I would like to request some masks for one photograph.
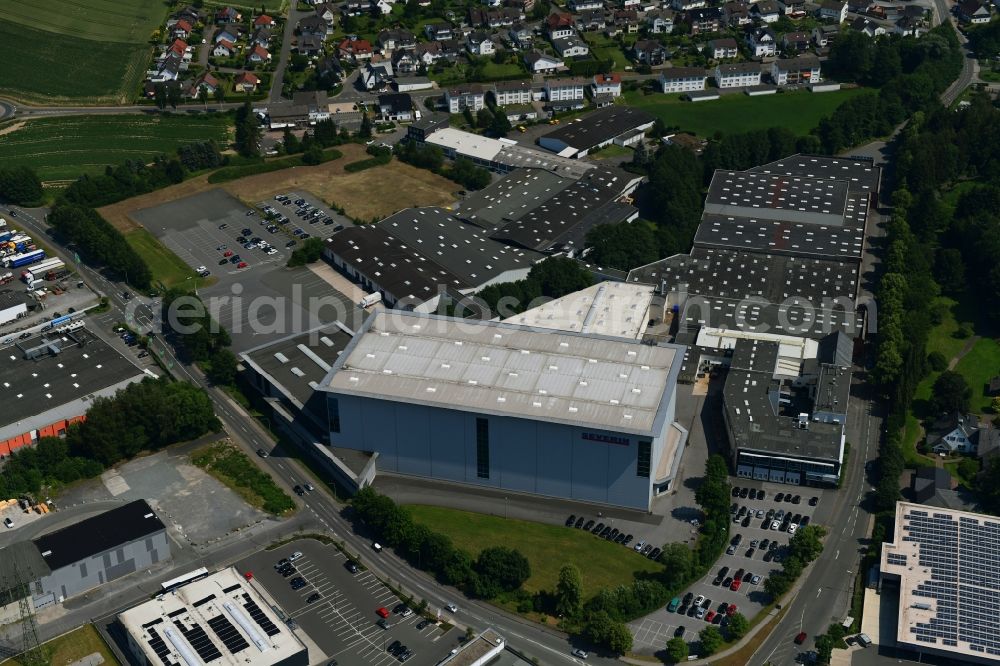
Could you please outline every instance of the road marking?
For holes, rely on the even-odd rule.
[[[835,554],[834,559],[838,559],[839,557],[839,549],[838,549]]]
[[[819,597],[823,590],[821,589],[823,588],[818,588],[817,591],[817,598]]]

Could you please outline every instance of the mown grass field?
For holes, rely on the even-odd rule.
[[[153,31],[162,25],[168,10],[167,4],[159,0],[8,0],[0,4],[0,85],[4,94],[26,102],[41,103],[123,103],[135,97],[153,51],[148,42]]]
[[[829,114],[844,101],[863,92],[862,88],[823,93],[800,91],[753,97],[740,93],[727,94],[716,100],[692,103],[682,100],[679,94],[665,95],[659,92],[646,94],[640,91],[625,92],[625,100],[627,104],[644,110],[662,119],[668,127],[679,126],[681,130],[692,132],[703,138],[711,137],[717,132],[724,134],[764,129],[777,125],[784,126],[797,135],[807,135],[818,123],[821,118]]]
[[[559,569],[566,563],[575,564],[581,571],[585,598],[589,598],[602,588],[631,583],[638,573],[648,574],[662,571],[662,565],[653,562],[620,545],[611,543],[581,530],[498,517],[433,506],[409,505],[408,509],[414,520],[450,537],[455,545],[475,556],[483,548],[495,546],[507,546],[518,550],[530,561],[531,575],[523,588],[530,593],[555,590]]]
[[[174,154],[181,143],[214,139],[224,147],[228,139],[229,115],[128,115],[102,115],[43,118],[32,120],[0,138],[0,162],[10,166],[23,165],[35,168],[43,181],[70,180],[84,174],[102,173],[106,165],[117,165],[128,159],[149,161],[158,153]]]
[[[50,666],[67,666],[95,653],[103,656],[105,666],[118,666],[120,663],[107,646],[92,624],[87,624],[77,629],[52,640],[42,645]],[[8,666],[20,666],[21,661],[17,657],[0,662]]]
[[[214,282],[214,278],[202,278],[195,273],[193,269],[165,246],[154,236],[143,228],[137,228],[125,234],[126,241],[143,259],[149,267],[152,273],[154,283],[159,283],[168,288],[182,285],[188,280],[195,280],[199,288]],[[195,286],[191,282],[188,286]]]

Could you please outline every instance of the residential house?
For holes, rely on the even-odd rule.
[[[926,437],[927,446],[937,453],[976,453],[978,436],[980,428],[978,417],[973,414],[961,414],[959,411],[941,415],[928,429]]]
[[[394,76],[392,64],[389,60],[382,60],[378,62],[368,61],[362,69],[360,75],[361,81],[366,90],[382,90],[390,85]]]
[[[496,105],[506,107],[508,106],[530,104],[533,98],[531,84],[527,81],[502,81],[496,83],[492,91]]]
[[[387,0],[378,0],[372,3],[373,9],[373,13],[384,16],[392,13],[393,3]]]
[[[564,67],[563,61],[543,53],[537,52],[525,53],[524,60],[532,73],[551,73]]]
[[[363,39],[356,39],[346,38],[338,44],[338,53],[341,58],[349,58],[355,61],[368,60],[372,58],[373,50],[371,43]]]
[[[847,19],[848,5],[845,0],[822,0],[817,13],[818,17],[822,20],[834,21],[839,24],[844,22]]]
[[[258,45],[266,48],[269,46],[272,36],[271,30],[265,27],[261,27],[256,30],[250,42],[251,46]]]
[[[167,20],[165,24],[168,31],[176,26],[179,22],[183,21],[187,23],[189,30],[203,20],[202,15],[198,9],[190,5],[172,14]]]
[[[784,13],[776,0],[761,0],[752,5],[750,12],[751,16],[763,23],[768,24],[776,22]]]
[[[815,45],[820,48],[825,48],[832,44],[839,32],[839,25],[823,25],[815,28],[812,32],[812,40]]]
[[[149,81],[154,84],[177,81],[183,66],[183,57],[173,52],[167,52],[165,56],[157,62],[156,69],[151,72],[148,77]]]
[[[555,103],[563,103],[570,102],[569,106],[576,106],[577,102],[581,107],[585,98],[585,89],[588,83],[585,78],[569,78],[549,79],[544,82],[545,98],[550,104]]]
[[[332,26],[325,21],[321,16],[313,14],[300,19],[296,28],[299,34],[303,36],[313,36],[325,39],[333,30]]]
[[[212,55],[216,57],[233,57],[238,51],[237,47],[230,41],[223,39],[216,43],[212,51]]]
[[[555,39],[569,37],[575,34],[573,15],[556,12],[549,15],[545,22],[545,29],[547,34],[550,39]]]
[[[519,49],[527,49],[532,46],[534,37],[532,30],[524,24],[518,23],[508,29],[507,36],[508,42],[512,48]]]
[[[338,6],[332,2],[325,2],[315,7],[315,13],[329,25],[334,26],[338,12]]]
[[[731,0],[723,5],[721,9],[722,13],[722,20],[724,25],[733,28],[740,28],[753,23],[750,10],[746,3],[736,0]]]
[[[885,28],[865,17],[858,16],[855,20],[851,22],[850,27],[854,31],[859,32],[870,38],[886,34]]]
[[[259,46],[255,46],[250,51],[247,57],[247,62],[251,64],[265,64],[269,62],[271,58],[271,54],[265,49]]]
[[[193,27],[192,23],[185,19],[181,19],[174,24],[170,30],[170,34],[171,38],[187,40],[193,31]]]
[[[651,34],[669,34],[673,32],[674,26],[673,16],[665,11],[653,11],[646,14],[645,18],[648,29]]]
[[[323,52],[324,40],[314,35],[304,35],[299,37],[295,45],[295,50],[302,55],[312,56]]]
[[[555,38],[551,40],[553,46],[556,52],[561,58],[565,59],[585,56],[589,54],[589,46],[575,34],[568,37],[562,38]]]
[[[620,97],[622,93],[622,83],[620,75],[612,73],[608,74],[599,74],[594,77],[591,84],[591,91],[594,97],[601,95],[609,95],[612,97]]]
[[[175,53],[183,58],[186,56],[190,59],[189,55],[191,48],[183,39],[176,39],[167,47],[166,52],[171,52]]]
[[[504,4],[509,7],[516,9],[522,17],[527,17],[528,14],[531,13],[535,6],[535,0],[505,0]]]
[[[408,76],[414,75],[418,71],[421,64],[414,51],[398,50],[392,54],[391,60],[396,77],[401,75]]]
[[[376,39],[376,43],[379,49],[384,55],[388,55],[398,49],[402,49],[411,50],[415,48],[417,43],[416,37],[410,31],[401,29],[392,29],[379,32]]]
[[[474,7],[469,9],[469,23],[472,27],[496,29],[503,27],[508,27],[522,19],[519,11],[513,8],[505,8],[490,10]]]
[[[779,0],[779,3],[782,7],[785,15],[804,16],[805,14],[805,8],[806,0]]]
[[[706,0],[671,0],[670,7],[675,10],[681,12],[686,12],[694,9],[703,8],[707,6]]]
[[[345,72],[338,58],[334,55],[330,55],[322,58],[316,63],[316,70],[317,76],[329,86],[341,82],[344,78]]]
[[[379,114],[383,120],[387,121],[404,122],[409,122],[413,120],[413,103],[410,95],[405,93],[379,94],[378,101]]]
[[[582,32],[587,31],[596,31],[603,30],[607,27],[606,14],[601,10],[584,10],[577,15],[575,19],[575,26],[577,30]]]
[[[467,36],[466,48],[471,55],[478,56],[489,56],[495,53],[496,47],[491,36],[487,33],[483,32],[472,32]]]
[[[770,72],[771,80],[778,86],[792,85],[822,82],[820,60],[815,56],[807,55],[793,58],[779,59],[772,62]]]
[[[738,45],[735,39],[731,38],[722,38],[708,41],[707,48],[711,58],[718,60],[729,59],[733,59],[737,58],[739,53],[738,49]]]
[[[371,4],[370,0],[346,0],[341,6],[341,13],[346,17],[356,17],[366,15],[371,13]]]
[[[429,40],[433,41],[448,40],[454,37],[452,26],[446,23],[434,23],[425,25],[424,30],[425,34]]]
[[[776,54],[776,38],[774,32],[769,28],[757,28],[748,33],[747,38],[747,44],[751,53],[752,57],[760,58],[772,56]]]
[[[808,50],[810,42],[811,35],[806,32],[798,31],[784,34],[781,39],[782,45],[782,49],[788,52],[803,52]]]
[[[685,67],[672,67],[661,70],[659,80],[660,85],[663,93],[679,93],[699,91],[704,90],[706,86],[707,75],[705,70],[701,68]]]
[[[604,10],[604,0],[569,0],[567,5],[570,10],[578,13],[590,10]]]
[[[259,78],[252,73],[244,71],[234,77],[233,87],[236,92],[250,93],[255,92],[259,83]]]
[[[894,33],[903,37],[910,36],[919,37],[924,31],[924,21],[908,16],[903,16],[894,24]]]
[[[242,21],[242,16],[239,11],[234,8],[226,6],[218,10],[215,15],[215,22],[218,24],[227,24],[238,23]]]
[[[267,28],[272,28],[276,26],[276,22],[275,19],[265,14],[261,14],[255,18],[252,24],[254,28],[266,27]]]
[[[485,107],[485,93],[481,86],[474,84],[466,84],[446,89],[444,97],[445,103],[450,113],[454,114],[461,113],[464,109],[468,108],[474,113]]]
[[[429,66],[443,57],[441,46],[441,42],[434,41],[430,42],[423,42],[418,44],[413,53],[414,58],[425,66]]]
[[[722,10],[717,7],[709,7],[692,9],[686,13],[686,19],[691,27],[691,34],[694,35],[717,32],[722,29]]]
[[[958,15],[960,20],[965,23],[972,24],[982,24],[989,23],[991,19],[990,9],[988,5],[978,2],[978,0],[966,0],[958,5]]]
[[[637,12],[632,9],[618,9],[613,14],[613,25],[617,28],[620,33],[627,34],[636,34],[639,30],[639,21]]]
[[[213,37],[214,42],[217,43],[221,41],[227,41],[235,44],[239,38],[240,32],[236,27],[230,26],[228,27],[219,29],[215,33]]]
[[[848,8],[848,12],[859,14],[866,14],[872,5],[872,0],[847,0]]]
[[[638,11],[642,4],[642,0],[619,0],[619,4],[621,9],[629,10],[629,9]]]
[[[662,65],[669,57],[669,53],[666,47],[658,41],[649,39],[641,39],[636,41],[632,48],[632,56],[635,62],[644,65],[653,66]]]
[[[715,69],[714,76],[717,85],[720,89],[729,88],[740,88],[761,85],[761,68],[758,63],[750,62],[730,63],[718,64]]]
[[[207,95],[213,95],[220,86],[220,82],[209,72],[205,72],[192,82],[186,93],[187,97],[197,98],[203,89]]]

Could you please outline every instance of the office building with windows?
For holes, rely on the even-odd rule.
[[[902,502],[896,504],[894,541],[883,544],[880,567],[880,588],[883,599],[898,591],[898,620],[894,642],[900,646],[949,661],[935,663],[1000,664],[1000,543],[1000,520],[993,516]],[[878,643],[892,647],[892,638],[884,629]]]
[[[382,311],[372,314],[316,389],[326,392],[331,445],[375,454],[379,471],[526,493],[647,510],[654,496],[671,488],[688,433],[674,421],[676,381],[684,351],[680,347],[594,333],[546,329],[495,321],[474,321],[412,312]]]

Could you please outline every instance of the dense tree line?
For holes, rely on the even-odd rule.
[[[293,251],[287,263],[289,267],[301,266],[310,263],[314,263],[322,257],[324,247],[324,243],[322,239],[317,237],[310,237],[304,241],[302,245]]]
[[[563,257],[552,257],[542,261],[532,267],[527,277],[517,281],[490,285],[476,294],[476,298],[485,304],[490,318],[498,315],[505,318],[530,308],[539,298],[554,299],[590,286],[593,282],[593,276],[584,266],[575,260]]]
[[[178,159],[184,168],[190,172],[219,167],[224,165],[226,161],[214,140],[183,144],[177,150]]]
[[[161,302],[161,315],[164,331],[175,343],[186,359],[200,364],[212,382],[219,385],[231,384],[235,381],[237,365],[236,357],[229,348],[231,344],[231,338],[227,330],[213,318],[207,306],[195,295],[188,292],[183,288],[172,288],[165,293]]]
[[[23,206],[39,204],[43,194],[41,181],[34,170],[25,166],[8,168],[0,168],[0,200],[5,202]]]
[[[237,151],[241,156],[251,158],[260,156],[261,138],[261,129],[260,120],[253,110],[249,101],[245,101],[243,105],[235,112],[235,139],[234,143]]]
[[[396,145],[395,153],[400,160],[415,166],[433,171],[461,185],[468,190],[479,190],[490,184],[493,178],[487,169],[477,166],[469,159],[460,156],[449,165],[445,164],[444,155],[438,147],[427,144],[421,144],[414,141],[404,141]]]
[[[83,205],[57,204],[47,216],[47,220],[61,236],[78,248],[79,253],[90,263],[106,267],[123,277],[125,281],[139,289],[148,289],[152,278],[151,273],[145,262],[127,242],[122,234],[93,209]]]
[[[317,122],[312,128],[312,132],[304,132],[301,140],[291,130],[286,128],[283,135],[282,145],[287,154],[303,153],[315,147],[322,149],[343,144],[349,139],[349,135],[345,129],[338,132],[336,125],[332,119],[326,119]]]
[[[791,538],[787,547],[788,553],[782,563],[782,569],[771,574],[765,582],[764,588],[776,601],[792,587],[807,565],[819,557],[823,550],[822,539],[825,535],[825,530],[820,526],[811,524],[800,529]]]
[[[626,271],[636,267],[651,263],[660,258],[655,231],[642,220],[632,223],[624,223],[617,225],[599,225],[592,228],[586,236],[586,246],[591,248],[586,260],[600,267],[613,268]]]
[[[38,493],[45,485],[70,483],[79,479],[97,476],[108,467],[148,450],[156,450],[173,443],[194,439],[208,432],[218,431],[220,427],[207,394],[196,386],[183,382],[174,382],[164,379],[150,379],[128,386],[111,398],[97,397],[87,412],[85,421],[69,427],[65,439],[41,438],[36,446],[23,448],[13,453],[6,462],[0,475],[0,496],[17,497],[26,493]]]
[[[355,494],[351,502],[353,513],[387,545],[393,548],[412,565],[434,574],[441,583],[458,587],[471,596],[490,599],[518,589],[530,576],[530,566],[526,558],[516,549],[505,547],[484,548],[475,560],[465,551],[455,547],[450,538],[414,521],[408,512],[387,496],[379,494],[369,486]]]
[[[978,58],[987,61],[991,60],[1000,54],[1000,24],[992,22],[983,25],[977,26],[967,32],[970,45]]]

